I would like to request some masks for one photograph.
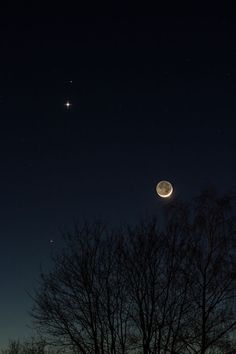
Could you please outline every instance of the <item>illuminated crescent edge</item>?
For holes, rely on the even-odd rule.
[[[169,193],[164,195],[165,194],[161,194],[161,193],[157,191],[157,193],[160,197],[164,198],[168,198],[173,192],[173,188],[171,185],[171,189]]]

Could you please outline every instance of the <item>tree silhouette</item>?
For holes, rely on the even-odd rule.
[[[23,341],[15,340],[10,340],[8,344],[7,348],[1,350],[1,354],[58,354],[62,352],[56,350],[48,349],[45,341],[44,340],[40,340],[33,337],[31,338]]]
[[[54,258],[55,266],[55,271],[47,275],[42,275],[40,288],[35,297],[35,306],[33,313],[36,323],[56,340],[61,346],[71,346],[82,353],[116,352],[118,347],[120,353],[126,353],[127,331],[127,324],[129,320],[129,306],[125,286],[120,267],[120,244],[119,239],[108,233],[103,225],[99,224],[92,225],[84,225],[82,229],[76,231],[75,237],[68,235],[67,240],[67,248],[64,253]]]
[[[77,353],[115,354],[135,353],[152,354],[181,353],[228,353],[236,348],[234,337],[236,323],[234,303],[235,295],[235,229],[232,207],[233,199],[229,196],[220,197],[214,192],[209,190],[204,192],[189,205],[179,201],[170,203],[166,210],[164,221],[164,226],[158,223],[157,219],[141,223],[136,226],[116,231],[110,231],[100,223],[86,224],[81,228],[76,229],[74,234],[65,236],[65,250],[54,258],[54,268],[50,273],[41,275],[40,283],[34,295],[34,305],[32,312],[35,325],[52,343],[68,348]]]
[[[195,202],[193,219],[191,225],[191,236],[189,243],[188,257],[189,257],[187,272],[186,276],[190,278],[189,287],[191,310],[188,316],[191,324],[185,333],[185,338],[191,338],[191,341],[186,342],[188,350],[193,353],[207,353],[209,348],[218,348],[221,353],[235,350],[235,345],[233,341],[233,337],[228,336],[234,331],[236,323],[235,292],[236,266],[235,261],[235,227],[233,218],[230,214],[232,205],[232,201],[230,197],[218,198],[214,191],[207,191],[200,196]]]

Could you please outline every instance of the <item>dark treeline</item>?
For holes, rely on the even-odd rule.
[[[7,348],[1,350],[1,354],[56,354],[60,352],[61,351],[48,349],[47,343],[42,339],[32,337],[29,339],[25,339],[24,341],[16,340],[10,340]]]
[[[51,272],[42,275],[37,289],[33,295],[34,303],[32,314],[35,327],[48,343],[71,353],[118,354],[132,353],[155,354],[180,354],[231,353],[236,351],[235,331],[236,327],[235,258],[235,227],[232,209],[233,199],[229,196],[220,197],[212,190],[203,193],[191,203],[169,202],[165,209],[164,225],[159,228],[158,219],[143,222],[138,225],[120,230],[111,231],[102,223],[85,224],[73,233],[65,236],[65,247],[62,253],[54,257],[54,266]]]

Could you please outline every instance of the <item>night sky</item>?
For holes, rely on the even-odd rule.
[[[0,70],[0,241],[0,277],[1,281],[0,300],[0,346],[8,342],[8,338],[19,338],[31,332],[27,327],[30,323],[28,312],[32,303],[27,293],[32,290],[40,273],[40,265],[46,271],[50,266],[50,254],[61,245],[61,232],[73,229],[74,224],[84,219],[101,219],[111,225],[137,221],[142,217],[156,214],[161,203],[155,192],[156,183],[162,179],[170,180],[174,188],[173,198],[189,199],[206,187],[213,185],[221,192],[235,190],[236,182],[235,151],[236,107],[236,22],[232,18],[220,16],[207,17],[170,15],[134,16],[111,16],[75,13],[55,15],[42,15],[14,11],[0,14],[1,43]],[[67,101],[72,105],[68,108],[64,105]]]

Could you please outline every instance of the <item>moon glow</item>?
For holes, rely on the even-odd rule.
[[[173,192],[173,188],[170,182],[164,180],[162,181],[161,181],[157,184],[156,189],[157,194],[162,198],[167,198],[171,196]]]

